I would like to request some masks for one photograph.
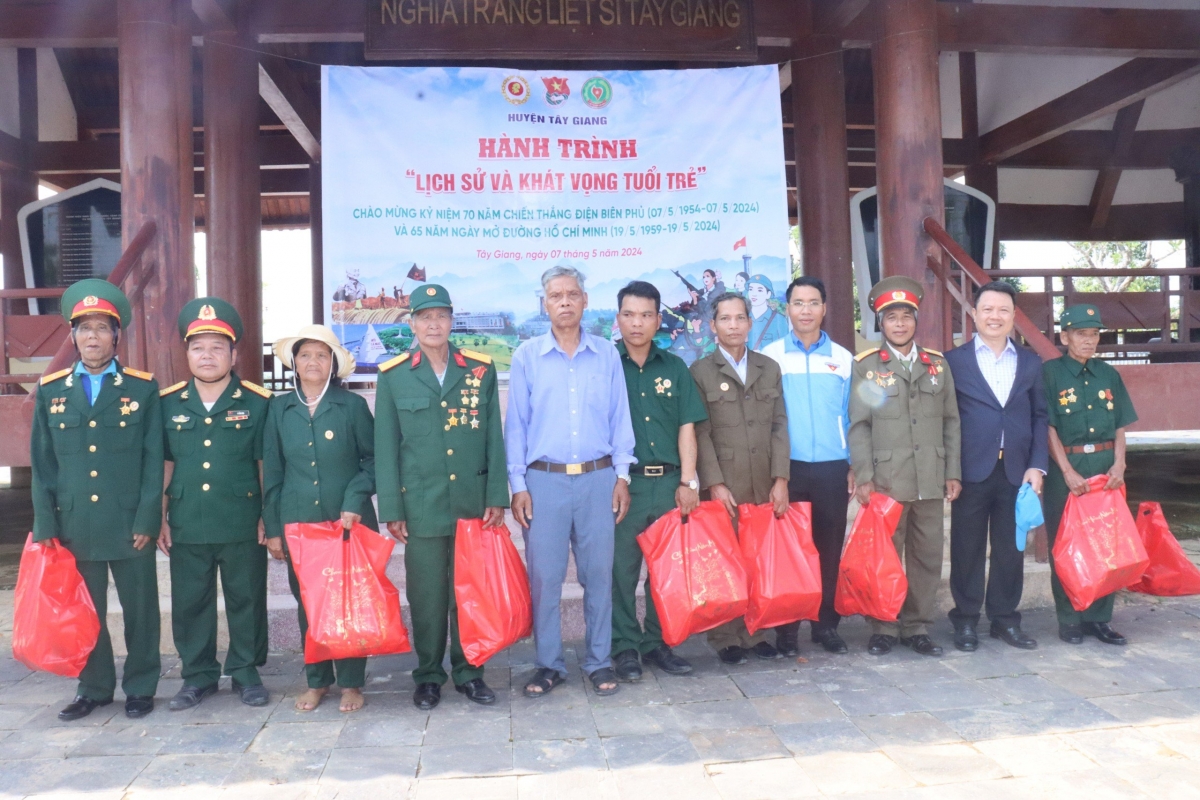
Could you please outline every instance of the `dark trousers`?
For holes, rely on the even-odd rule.
[[[632,476],[630,488],[630,508],[625,518],[614,529],[612,655],[632,649],[644,655],[663,644],[661,626],[651,592],[649,576],[644,583],[645,609],[644,626],[639,622],[636,611],[636,591],[644,558],[636,538],[660,517],[675,507],[675,491],[679,484],[677,472],[660,477]]]
[[[1096,599],[1088,608],[1081,612],[1074,609],[1058,577],[1053,552],[1054,546],[1069,494],[1063,474],[1056,463],[1052,461],[1046,478],[1044,492],[1044,508],[1050,555],[1052,592],[1055,602],[1057,619],[1060,625],[1103,622],[1112,622],[1115,593]],[[1069,463],[1086,479],[1107,472],[1114,464],[1114,454],[1112,450],[1087,454],[1068,454]]]
[[[810,502],[812,509],[812,530],[814,543],[819,555],[822,585],[822,600],[818,621],[812,623],[813,632],[836,629],[841,617],[834,609],[834,600],[841,555],[845,540],[849,499],[848,484],[849,463],[845,461],[805,462],[792,460],[790,464],[789,502]],[[780,628],[795,630],[800,626],[798,622]]]
[[[99,638],[79,677],[77,694],[99,701],[112,700],[116,684],[116,673],[112,645],[107,625],[108,576],[110,571],[123,612],[125,641],[127,652],[122,678],[122,688],[126,696],[154,696],[161,672],[160,647],[160,612],[158,598],[156,563],[154,551],[130,558],[111,561],[77,561],[76,565],[86,585],[100,620]]]
[[[443,665],[448,636],[453,680],[458,687],[484,675],[484,668],[470,665],[464,654],[459,633],[458,616],[454,587],[455,537],[417,537],[410,536],[405,546],[406,592],[411,612],[413,645],[418,657],[418,665],[412,674],[415,684],[429,683],[444,684],[448,677]]]
[[[1017,609],[1023,592],[1024,554],[1016,546],[1015,504],[1019,488],[1012,485],[1006,477],[1003,461],[998,459],[995,467],[987,479],[979,483],[963,482],[961,494],[951,506],[951,566],[950,585],[955,607],[948,615],[955,624],[978,623],[983,608],[992,624],[1007,626],[1020,624],[1021,616]],[[989,532],[990,536],[990,567],[987,571],[985,593],[985,562],[988,558]]]

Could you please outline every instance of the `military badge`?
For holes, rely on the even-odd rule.
[[[225,422],[237,422],[246,421],[249,419],[250,415],[248,410],[230,410],[226,412]]]
[[[477,410],[473,410],[469,413],[471,414],[470,425],[472,429],[479,429],[480,423],[478,416],[479,412]]]
[[[235,390],[235,392],[231,396],[232,399],[240,399],[243,393],[240,387]]]
[[[486,366],[479,366],[471,370],[477,382],[486,374],[487,368]]]
[[[124,379],[123,375],[118,372],[115,376],[113,382],[113,386],[119,386],[123,385]]]
[[[190,421],[190,416],[180,414],[175,416],[171,418],[171,422],[175,423],[179,425],[186,423]]]

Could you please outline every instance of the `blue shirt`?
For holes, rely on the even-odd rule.
[[[551,332],[525,342],[514,351],[510,373],[505,439],[509,479],[513,493],[526,490],[525,473],[530,462],[545,461],[564,464],[585,462],[611,456],[617,475],[627,475],[630,464],[635,463],[634,450],[635,443],[622,364],[618,350],[607,340],[581,331],[580,343],[573,357],[568,357]]]
[[[822,331],[818,340],[811,348],[806,347],[796,336],[793,330],[787,336],[768,345],[762,352],[777,362],[781,369],[785,406],[787,410],[791,461],[818,462],[848,460],[849,403],[853,358],[848,351],[835,343]]]
[[[90,405],[94,405],[103,385],[103,379],[105,375],[117,375],[116,359],[112,359],[100,374],[91,374],[81,360],[77,362],[73,374],[80,376],[82,380],[88,382],[83,387]]]
[[[787,336],[790,329],[786,315],[777,311],[769,305],[761,317],[753,317],[753,310],[751,314],[752,326],[747,342],[747,347],[762,352],[771,343]]]

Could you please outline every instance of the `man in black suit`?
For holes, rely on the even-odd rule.
[[[951,509],[951,592],[956,604],[949,615],[955,629],[954,646],[966,652],[977,650],[979,613],[984,607],[991,623],[990,635],[1020,649],[1035,649],[1038,643],[1021,630],[1018,608],[1023,588],[1023,553],[1016,547],[1015,504],[1020,485],[1030,483],[1039,494],[1048,464],[1047,413],[1040,358],[1028,348],[1018,347],[1010,337],[1014,328],[1016,291],[1007,283],[991,282],[979,288],[972,313],[978,331],[973,339],[945,354],[953,376],[962,425],[962,492]],[[990,530],[991,545],[990,574],[984,579]]]

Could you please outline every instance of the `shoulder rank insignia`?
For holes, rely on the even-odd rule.
[[[123,366],[121,369],[123,373],[144,380],[149,381],[154,379],[154,375],[152,373],[146,372]]]
[[[273,393],[269,390],[252,382],[245,380],[241,380],[241,386],[255,393],[262,397],[269,399],[273,397]]]
[[[924,352],[933,355],[941,357],[944,355],[942,352],[928,348],[921,348]]]
[[[484,354],[468,349],[461,349],[459,352],[463,355],[474,360],[487,364],[492,364],[492,358]]]
[[[378,368],[380,372],[385,372],[403,363],[410,358],[411,353],[405,352],[381,364]]]
[[[178,391],[187,385],[187,381],[181,381],[169,387],[160,390],[160,397],[164,397]]]
[[[66,369],[60,370],[50,374],[44,375],[39,381],[39,385],[45,385],[58,379],[70,374],[73,370],[71,367]]]
[[[860,353],[855,356],[855,361],[861,361],[867,357],[878,352],[880,352],[880,348],[872,348],[874,349],[867,350]]]

